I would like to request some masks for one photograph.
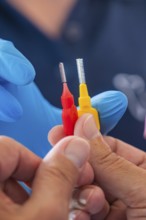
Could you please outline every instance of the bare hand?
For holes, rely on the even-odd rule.
[[[65,138],[56,144],[55,148],[42,160],[17,142],[9,138],[0,136],[0,141],[0,214],[0,220],[6,220],[15,219],[46,220],[50,219],[53,220],[63,220],[68,219],[69,209],[69,205],[72,197],[72,193],[79,180],[80,171],[85,165],[89,157],[90,147],[88,142],[78,137],[69,137]],[[32,193],[30,197],[18,183],[17,180],[28,182],[32,184]]]
[[[133,220],[142,220],[146,219],[146,169],[146,154],[142,151],[135,148],[119,140],[109,137],[104,138],[97,129],[93,117],[90,115],[83,115],[77,122],[75,129],[75,135],[83,137],[89,141],[91,148],[91,152],[90,163],[94,170],[96,183],[98,183],[104,191],[109,202],[111,206],[109,213],[105,219],[108,220],[126,220],[124,219]]]
[[[77,187],[75,189],[71,205],[71,216],[73,216],[73,220],[85,220],[94,219],[94,215],[95,216],[99,219],[97,220],[102,220],[106,217],[109,212],[109,205],[105,198],[105,196],[103,190],[98,186],[94,184],[93,183],[94,179],[94,175],[93,170],[90,164],[87,162],[80,171],[80,177],[78,181]],[[48,138],[52,145],[52,146],[56,146],[57,142],[65,137],[64,133],[63,126],[55,126],[49,133]],[[82,149],[83,153],[84,149]]]

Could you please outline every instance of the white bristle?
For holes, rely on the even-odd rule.
[[[86,83],[85,80],[85,74],[84,70],[83,59],[79,58],[80,59],[76,59],[78,73],[79,81],[80,84],[85,83]]]
[[[65,65],[61,62],[60,64],[59,62],[59,67],[60,71],[61,79],[63,83],[67,82],[66,79],[65,71],[64,66]]]

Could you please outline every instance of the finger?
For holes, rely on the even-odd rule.
[[[125,112],[128,104],[127,98],[124,93],[117,91],[106,91],[92,98],[92,105],[99,111],[101,127],[101,132],[104,134],[106,134],[114,128],[121,118]]]
[[[95,173],[95,179],[98,180],[100,185],[114,196],[120,199],[128,206],[132,207],[136,205],[139,207],[145,205],[145,199],[146,191],[145,187],[146,181],[146,171],[136,166],[130,162],[126,160],[112,152],[109,146],[105,141],[97,129],[94,120],[92,116],[88,114],[81,117],[77,122],[75,129],[75,133],[90,140],[91,152],[91,156],[90,161]]]
[[[107,220],[117,220],[115,219],[122,220],[127,220],[127,214],[126,216],[127,207],[119,200],[115,201],[110,207],[110,211],[106,219]]]
[[[77,210],[79,209],[75,210],[74,210],[69,213],[69,220],[90,220],[91,218],[91,216],[87,213],[81,210]]]
[[[41,161],[41,159],[30,151],[24,147],[24,146],[12,139],[4,136],[0,136],[0,153],[1,151],[0,158],[0,181],[3,182],[9,178],[9,177],[13,177],[13,178],[18,180],[27,181],[31,180],[34,176],[37,169]]]
[[[107,211],[109,211],[109,207],[107,206],[106,205],[107,209],[106,211],[104,208],[107,203],[107,202],[104,195],[103,191],[99,187],[92,185],[86,185],[88,186],[84,186],[78,189],[74,192],[73,199],[70,207],[72,210],[75,209],[81,210],[90,214],[90,215],[94,215],[98,213],[98,214],[102,212],[104,209],[104,214],[105,212],[107,215]]]
[[[33,183],[32,190],[32,195],[28,202],[27,202],[25,207],[27,211],[31,208],[31,212],[34,213],[35,219],[40,219],[41,216],[42,220],[44,215],[46,220],[48,218],[53,219],[68,219],[68,214],[69,202],[71,198],[73,190],[76,184],[79,177],[79,171],[81,167],[85,164],[89,157],[90,148],[88,142],[83,139],[76,137],[71,136],[65,138],[58,142],[56,146],[52,150],[46,157],[41,164],[36,174],[36,177]],[[41,214],[43,209],[43,215]]]
[[[94,175],[93,170],[90,164],[88,163],[87,162],[80,172],[80,176],[77,184],[79,186],[89,184],[93,181]],[[62,125],[58,125],[60,126],[56,126],[52,128],[48,135],[48,139],[52,145],[54,145],[60,140],[65,137],[63,127]]]
[[[90,164],[87,162],[83,167],[80,172],[79,178],[77,184],[77,186],[80,186],[89,184],[93,182],[94,178],[94,173],[92,168]]]
[[[1,86],[0,87],[0,100],[3,100],[1,101],[0,112],[0,120],[3,121],[9,122],[13,122],[20,118],[22,116],[23,112],[23,110],[21,106],[14,96],[11,95],[6,89]]]
[[[63,129],[63,125],[58,125],[60,126],[56,126],[51,129],[48,134],[48,139],[52,146],[53,146],[60,140],[65,137],[64,130]]]
[[[104,92],[92,98],[92,105],[99,111],[101,127],[101,132],[105,134],[112,130],[119,121],[125,112],[125,111],[127,107],[127,100],[126,96],[122,93],[118,91],[106,91],[108,92]],[[60,139],[60,138],[64,137],[64,135],[63,126],[57,126],[49,133],[48,138],[49,140],[52,145],[56,144]],[[57,136],[57,131],[59,134],[58,138]]]
[[[6,195],[7,196],[10,198],[11,198],[12,201],[18,204],[23,204],[29,197],[28,193],[22,188],[20,184],[13,179],[11,179],[7,180],[4,184],[3,191]]]
[[[11,42],[0,39],[0,79],[1,83],[5,81],[10,82],[17,85],[25,85],[33,81],[33,80],[35,76],[35,71],[31,63],[17,50]]]
[[[112,137],[105,136],[104,139],[109,145],[112,151],[113,152],[114,152],[118,155],[135,164],[138,166],[143,168],[146,169],[146,156],[145,152],[141,151],[141,150],[134,147],[133,146],[122,141]],[[108,198],[108,201],[112,202],[113,200],[114,202],[115,198],[107,193],[106,194],[106,198]]]
[[[133,146],[122,141],[112,137],[106,137],[105,135],[104,139],[108,144],[113,152],[114,152],[118,155],[135,164],[138,166],[145,168],[146,168],[146,153],[139,149],[135,147],[133,147]]]
[[[109,202],[106,202],[103,207],[100,211],[101,212],[99,212],[92,216],[92,220],[105,220],[108,215],[109,211],[110,211],[110,207],[108,203]]]

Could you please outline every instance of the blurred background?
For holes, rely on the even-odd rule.
[[[146,80],[146,0],[52,0],[32,0],[28,1],[24,0],[0,0],[0,38],[12,41],[17,48],[29,59],[35,68],[36,72],[36,76],[35,81],[46,99],[55,106],[61,107],[60,98],[62,87],[58,65],[59,62],[64,62],[69,88],[75,96],[76,104],[78,95],[78,78],[75,58],[83,58],[85,67],[86,80],[88,87],[90,96],[93,96],[104,91],[111,90],[119,90],[123,92],[127,95],[129,103],[126,113],[114,130],[109,134],[145,150],[146,143],[143,136],[145,115],[146,115],[146,90],[145,86]]]

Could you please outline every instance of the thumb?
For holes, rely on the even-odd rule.
[[[68,215],[69,204],[72,194],[74,188],[76,184],[79,177],[79,172],[81,167],[85,164],[89,157],[90,147],[87,141],[78,137],[69,136],[63,139],[56,144],[56,145],[44,159],[39,168],[37,172],[33,183],[32,190],[32,195],[26,205],[28,209],[31,205],[31,214],[36,215],[34,219],[67,219]]]
[[[141,207],[145,205],[146,189],[145,187],[146,183],[146,171],[112,152],[112,151],[108,145],[104,140],[102,136],[99,131],[98,131],[93,118],[92,115],[86,114],[81,117],[77,122],[75,128],[75,135],[83,137],[89,140],[91,149],[91,155],[90,162],[94,170],[96,182],[100,184],[104,190],[112,195],[117,198],[122,200],[127,206],[132,207]]]

